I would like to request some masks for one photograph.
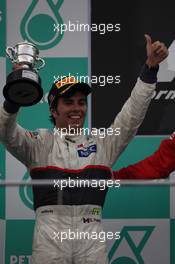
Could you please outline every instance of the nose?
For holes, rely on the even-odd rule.
[[[78,103],[74,103],[72,110],[72,111],[76,112],[76,113],[81,111],[81,108],[79,104]]]

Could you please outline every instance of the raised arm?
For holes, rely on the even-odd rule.
[[[108,135],[103,141],[103,150],[106,155],[106,162],[111,167],[131,140],[135,135],[144,118],[151,100],[156,84],[157,78],[158,64],[165,59],[168,55],[168,51],[164,44],[157,41],[153,43],[149,35],[145,35],[147,44],[146,43],[147,57],[146,64],[145,64],[134,88],[129,98],[124,105],[122,109],[115,119],[113,124],[111,126],[114,132],[116,128],[120,129],[120,136],[113,135],[113,136]]]
[[[31,154],[35,141],[31,134],[26,130],[17,124],[17,115],[19,108],[19,107],[6,101],[5,101],[3,105],[0,109],[0,139],[1,143],[3,143],[9,152],[28,167],[31,162]]]

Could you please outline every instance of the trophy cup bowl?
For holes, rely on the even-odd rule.
[[[26,41],[19,43],[14,47],[7,47],[6,52],[7,55],[10,59],[15,68],[15,65],[19,65],[18,69],[14,69],[11,73],[7,76],[6,83],[3,90],[3,94],[6,100],[17,105],[22,106],[29,106],[33,105],[37,103],[42,99],[43,95],[43,90],[41,87],[41,79],[38,73],[39,70],[44,67],[45,63],[43,59],[39,58],[39,52],[36,46]]]

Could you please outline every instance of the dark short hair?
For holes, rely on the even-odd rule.
[[[57,97],[54,101],[52,105],[52,109],[55,109],[56,111],[58,103],[60,97]],[[55,126],[56,124],[55,119],[52,114],[50,114],[49,119],[51,123]],[[50,107],[50,109],[51,109],[51,108]]]

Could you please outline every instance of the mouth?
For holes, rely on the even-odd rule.
[[[72,115],[67,117],[69,117],[69,119],[74,120],[80,120],[82,117],[79,115]]]
[[[72,115],[68,115],[69,121],[70,126],[75,127],[81,127],[83,122],[83,116],[79,114],[70,114]]]

